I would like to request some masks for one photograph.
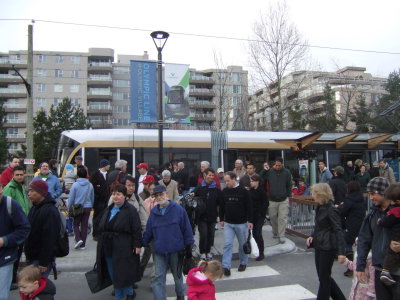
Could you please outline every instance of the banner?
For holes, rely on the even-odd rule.
[[[174,123],[190,123],[189,104],[189,78],[190,76],[189,65],[183,64],[173,64],[165,63],[165,76],[164,74],[165,81],[164,107],[165,115],[165,122]]]
[[[157,90],[156,85],[157,81],[156,72],[156,62],[140,61],[131,60],[130,71],[130,90],[131,112],[131,122],[136,123],[157,123]]]

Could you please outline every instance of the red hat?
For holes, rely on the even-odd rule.
[[[40,179],[41,180],[38,180],[32,181],[29,187],[37,192],[44,197],[46,197],[48,193],[48,186],[47,182]]]
[[[155,181],[154,177],[151,175],[146,175],[142,181],[140,182],[144,184],[148,184]]]
[[[141,163],[137,165],[136,168],[141,169],[139,168],[143,168],[147,170],[149,169],[149,168],[148,164],[144,163]]]

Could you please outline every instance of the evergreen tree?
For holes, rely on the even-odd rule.
[[[375,118],[373,122],[376,128],[376,132],[397,132],[396,128],[385,119],[378,115],[395,103],[399,103],[400,99],[400,70],[397,71],[394,71],[389,74],[388,81],[385,86],[385,90],[390,94],[386,95],[383,95],[373,106],[376,113]],[[395,110],[386,116],[394,123],[397,128],[400,128],[400,107]]]
[[[311,129],[317,130],[321,132],[328,132],[335,131],[340,123],[340,122],[337,118],[336,113],[335,96],[334,92],[328,84],[326,84],[324,90],[322,97],[315,103],[319,106],[315,111],[318,115],[314,117],[310,116],[309,124]],[[324,103],[321,106],[321,102]]]
[[[305,117],[307,116],[299,103],[295,104],[289,108],[288,115],[291,122],[290,126],[289,124],[289,129],[298,130],[303,130],[306,128],[308,121]]]
[[[0,164],[6,164],[8,160],[8,150],[7,150],[9,145],[6,139],[6,128],[4,127],[5,117],[5,112],[3,107],[4,101],[0,102]]]
[[[355,132],[367,133],[368,132],[372,122],[372,115],[371,117],[372,112],[370,108],[369,106],[368,108],[364,95],[360,95],[357,100],[355,104],[354,109],[350,115],[350,120],[356,124],[356,128]]]
[[[90,124],[87,119],[81,107],[79,106],[72,106],[69,98],[64,98],[61,103],[56,106],[52,105],[47,115],[43,109],[39,111],[34,119],[34,156],[37,162],[47,161],[55,156],[55,151],[57,148],[61,133],[63,130],[82,129],[89,128]]]

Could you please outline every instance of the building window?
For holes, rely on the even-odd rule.
[[[45,103],[45,98],[36,98],[36,103],[38,107],[45,107],[46,101]]]
[[[13,137],[13,136],[15,137],[18,133],[18,128],[7,128],[7,137]]]
[[[114,92],[113,95],[113,100],[130,100],[130,96],[129,92]]]
[[[241,102],[241,98],[239,97],[232,97],[231,101],[231,105],[234,106],[239,106]]]
[[[117,66],[113,68],[113,73],[116,74],[129,74],[129,67],[123,67],[119,66],[118,68]]]
[[[72,70],[71,73],[71,77],[74,78],[79,78],[79,71],[77,70]]]
[[[46,55],[38,55],[38,59],[39,63],[46,63],[47,62],[47,58]]]
[[[130,106],[126,105],[117,105],[113,106],[113,112],[116,113],[126,113],[130,111]]]
[[[130,87],[130,81],[128,80],[113,80],[113,86],[116,87]]]
[[[37,91],[40,92],[46,92],[46,84],[42,83],[38,83],[37,86]]]
[[[53,104],[56,106],[60,104],[62,102],[62,98],[54,98]]]
[[[129,122],[128,124],[128,119],[113,119],[113,125],[116,126],[128,126]]]
[[[71,63],[76,65],[80,63],[80,57],[78,56],[71,56]]]
[[[70,98],[71,105],[74,106],[78,106],[79,104],[79,98]]]
[[[236,82],[240,82],[241,80],[241,74],[239,73],[231,73],[231,81]]]
[[[63,85],[61,84],[54,84],[54,92],[63,92]]]
[[[19,118],[19,117],[18,113],[8,113],[7,115],[7,119],[10,120],[18,120]]]
[[[40,77],[46,77],[47,75],[47,70],[43,69],[37,69],[37,75]]]
[[[74,84],[70,85],[70,92],[73,93],[78,93],[79,91],[79,85],[77,84]]]
[[[8,152],[13,153],[14,153],[20,150],[19,146],[18,148],[18,143],[9,143],[9,145]]]
[[[62,64],[63,62],[63,56],[59,55],[57,55],[56,54],[55,59],[56,64]]]
[[[63,70],[57,69],[55,71],[55,77],[58,78],[62,78],[63,76]]]
[[[241,94],[241,86],[239,85],[233,85],[232,88],[232,92],[235,94]]]

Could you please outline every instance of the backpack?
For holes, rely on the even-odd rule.
[[[58,211],[59,213],[61,226],[60,227],[60,232],[55,245],[54,251],[54,255],[57,257],[64,257],[68,255],[69,253],[69,243],[68,234],[66,228],[66,218],[63,213],[59,210]]]

